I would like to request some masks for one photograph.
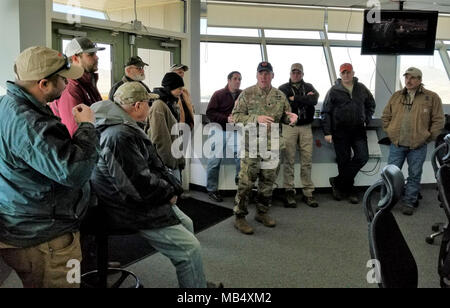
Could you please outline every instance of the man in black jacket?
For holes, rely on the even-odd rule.
[[[132,56],[125,65],[125,69],[124,70],[125,74],[120,81],[114,84],[110,90],[108,97],[109,101],[114,101],[114,95],[118,88],[124,83],[133,81],[137,81],[143,85],[150,94],[150,90],[148,87],[143,81],[145,78],[145,74],[144,67],[149,65],[143,61],[139,56]]]
[[[333,143],[335,149],[339,175],[329,179],[333,190],[333,197],[340,202],[344,194],[349,194],[349,199],[351,203],[358,203],[359,201],[353,187],[354,179],[359,171],[368,162],[368,147],[367,142],[366,127],[369,123],[375,110],[375,101],[371,93],[354,75],[353,66],[349,63],[345,63],[340,66],[340,73],[341,79],[337,80],[335,85],[329,90],[323,104],[322,111],[322,122],[325,139],[328,143]]]
[[[295,126],[283,125],[283,136],[285,145],[284,178],[284,186],[286,190],[286,194],[285,207],[296,207],[295,194],[294,173],[295,157],[298,144],[300,151],[301,177],[303,188],[303,199],[306,204],[311,207],[318,207],[318,202],[313,198],[314,185],[311,178],[313,143],[313,138],[311,124],[314,120],[315,106],[318,101],[319,94],[311,84],[303,81],[304,72],[302,64],[298,63],[294,63],[291,67],[290,78],[289,82],[282,85],[279,88],[287,97],[293,113],[298,114],[298,119]]]
[[[145,122],[150,108],[148,102],[151,97],[143,86],[137,82],[127,82],[118,89],[114,96],[115,101],[106,101],[95,103],[92,107],[96,114],[96,126],[100,133],[101,157],[92,176],[92,185],[99,199],[99,204],[107,208],[108,216],[104,218],[110,226],[136,229],[147,239],[152,246],[170,259],[175,266],[180,288],[202,288],[207,286],[203,270],[203,266],[199,242],[194,235],[192,220],[176,206],[177,197],[184,191],[181,186],[169,173],[152,143],[143,130],[139,127],[138,122]]]

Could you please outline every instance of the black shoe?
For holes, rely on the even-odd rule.
[[[223,282],[222,284],[221,282],[217,284],[209,281],[207,281],[207,288],[224,288]]]
[[[213,192],[209,192],[208,195],[210,199],[216,202],[222,202],[223,200],[223,199],[219,192],[217,191],[211,191]]]
[[[414,211],[414,207],[412,205],[404,204],[403,203],[401,210],[403,214],[409,216],[413,215]]]
[[[329,182],[332,188],[332,193],[335,200],[340,201],[343,199],[343,196],[341,192],[337,189],[335,181],[337,179],[334,177],[330,177],[329,180]]]
[[[357,195],[355,194],[357,193],[350,193],[349,195],[349,199],[350,203],[354,204],[358,204],[359,203],[359,199]]]

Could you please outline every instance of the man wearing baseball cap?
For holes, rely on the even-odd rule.
[[[2,140],[0,147],[0,255],[10,267],[16,270],[25,288],[58,287],[79,287],[79,282],[70,283],[67,278],[70,269],[67,265],[69,260],[81,261],[81,251],[79,237],[79,225],[89,206],[91,194],[89,180],[98,158],[99,143],[94,124],[94,114],[90,108],[82,104],[75,106],[71,112],[80,129],[71,138],[66,127],[52,113],[47,104],[60,96],[67,84],[67,79],[77,79],[83,74],[83,70],[76,66],[72,66],[65,56],[59,52],[45,47],[32,47],[23,51],[17,58],[14,65],[15,82],[7,81],[7,95],[0,97],[0,133]]]
[[[188,124],[192,130],[194,127],[194,109],[192,103],[190,93],[184,86],[180,97],[178,101],[180,116],[179,122]],[[175,73],[179,75],[180,77],[184,79],[185,72],[189,70],[188,66],[183,64],[173,64],[170,69],[170,71]]]
[[[299,63],[295,63],[291,65],[289,82],[282,85],[279,88],[287,97],[293,113],[298,114],[298,119],[295,126],[283,125],[283,137],[285,145],[285,149],[284,154],[286,159],[284,165],[284,186],[286,190],[285,199],[285,207],[289,207],[293,208],[297,207],[295,196],[296,192],[294,182],[295,175],[294,170],[297,144],[300,150],[301,174],[303,197],[303,201],[309,206],[314,208],[318,206],[318,202],[313,198],[314,184],[311,178],[313,147],[313,138],[311,124],[314,120],[315,106],[318,101],[319,94],[310,83],[306,83],[303,79],[304,74],[303,65]]]
[[[258,149],[265,148],[271,152],[281,150],[272,146],[271,142],[272,138],[271,134],[272,124],[277,125],[281,123],[295,125],[298,117],[296,114],[290,112],[291,108],[284,93],[277,89],[272,87],[271,83],[274,76],[272,65],[265,61],[260,63],[257,68],[257,84],[242,91],[238,99],[232,112],[232,118],[235,123],[242,123],[242,125],[253,124],[267,128],[267,135],[266,144],[259,144]],[[248,223],[245,217],[248,213],[247,207],[249,202],[249,198],[254,184],[259,177],[259,184],[258,188],[255,220],[267,227],[275,227],[276,223],[268,214],[272,198],[273,189],[273,185],[276,179],[278,164],[275,157],[263,157],[262,153],[258,150],[255,157],[249,153],[251,151],[249,143],[245,142],[245,157],[241,158],[241,169],[239,175],[238,188],[235,200],[234,214],[235,216],[235,228],[245,234],[253,234],[253,229]],[[248,141],[249,136],[245,136],[246,141]],[[280,136],[273,136],[276,138]]]
[[[420,69],[413,67],[409,67],[403,75],[405,79],[405,87],[393,94],[383,111],[382,120],[383,128],[387,134],[391,142],[388,164],[393,164],[397,166],[401,169],[406,159],[408,166],[408,176],[403,199],[402,212],[405,215],[412,215],[418,204],[418,196],[420,192],[420,186],[423,164],[426,158],[427,150],[427,144],[435,139],[440,134],[445,122],[442,103],[440,97],[435,93],[424,88],[422,81],[422,73]]]
[[[341,78],[337,80],[335,85],[329,90],[325,98],[322,109],[322,123],[325,140],[329,143],[333,143],[335,150],[338,167],[338,176],[329,179],[333,192],[333,197],[339,202],[345,195],[348,195],[350,202],[355,204],[360,201],[354,188],[354,179],[360,170],[368,162],[368,148],[366,131],[366,127],[369,123],[375,110],[375,101],[371,93],[355,76],[352,64],[348,63],[343,63],[339,69]]]
[[[194,234],[193,221],[176,206],[177,197],[184,191],[181,185],[172,180],[167,168],[159,156],[156,148],[137,123],[146,121],[150,108],[148,102],[152,97],[144,86],[137,82],[125,82],[119,87],[114,96],[114,102],[110,101],[95,103],[92,107],[96,116],[96,125],[101,134],[102,153],[92,177],[92,185],[99,199],[99,207],[103,207],[106,222],[115,226],[139,231],[142,236],[147,239],[152,246],[170,259],[175,266],[180,288],[203,288],[207,286],[203,268],[200,244]],[[178,77],[181,86],[182,80],[178,75],[171,73]]]
[[[114,102],[114,95],[118,88],[123,84],[127,82],[136,81],[140,83],[144,86],[149,93],[151,92],[147,85],[142,81],[145,80],[145,74],[144,67],[149,65],[145,62],[138,56],[134,56],[129,59],[125,65],[125,74],[122,79],[113,85],[109,93],[108,99]]]
[[[89,106],[98,101],[103,100],[97,88],[98,76],[97,72],[98,68],[98,59],[97,52],[106,49],[102,47],[99,47],[86,37],[73,38],[65,49],[65,53],[69,60],[72,66],[77,66],[83,69],[84,73],[79,79],[70,79],[67,86],[60,99],[54,101],[51,105],[52,110],[56,116],[61,118],[62,123],[66,125],[71,135],[74,134],[78,126],[72,115],[72,111],[73,107],[81,103]]]

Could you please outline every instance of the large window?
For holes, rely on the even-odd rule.
[[[435,51],[434,56],[400,56],[400,62],[401,82],[404,86],[404,81],[403,74],[407,68],[413,66],[418,68],[422,71],[423,75],[423,82],[426,88],[437,93],[441,97],[443,104],[450,104],[450,83],[441,58],[438,51]]]
[[[366,55],[360,55],[360,48],[352,47],[331,47],[331,50],[335,66],[336,72],[339,79],[339,68],[341,64],[346,63],[352,63],[355,73],[355,77],[369,89],[373,94],[375,93],[376,61],[376,56]]]
[[[275,75],[272,84],[277,87],[284,83],[288,82],[290,77],[290,68],[293,63],[302,63],[304,70],[304,78],[305,82],[311,83],[320,94],[319,100],[322,101],[330,87],[330,81],[323,49],[323,47],[317,46],[296,46],[274,45],[268,45],[267,48],[268,58],[273,67]]]
[[[252,85],[256,84],[256,72],[258,64],[261,60],[261,56],[260,45],[256,44],[239,44],[217,43],[201,43],[200,69],[201,98],[201,102],[207,104],[210,98],[215,91],[223,88],[227,83],[227,75],[232,71],[239,71],[242,75],[241,89],[243,89]]]
[[[264,29],[265,37],[270,38],[284,38],[303,39],[320,39],[320,35],[318,31],[304,31],[284,30],[276,30]]]
[[[102,19],[104,20],[107,19],[105,13],[97,10],[82,8],[74,6],[74,3],[68,5],[59,3],[53,3],[53,11],[68,14],[68,18],[73,18],[74,15],[89,17],[93,18]]]

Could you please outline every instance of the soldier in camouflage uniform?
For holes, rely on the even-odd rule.
[[[267,139],[263,138],[259,134],[259,141],[267,142],[267,150],[272,151],[279,151],[275,145],[271,149],[271,143],[266,141],[272,140],[271,135],[271,130],[272,124],[277,124],[282,123],[294,125],[297,120],[297,115],[290,112],[291,108],[284,94],[276,88],[272,87],[271,82],[274,76],[271,64],[267,62],[262,62],[258,65],[257,72],[257,84],[244,90],[239,97],[232,113],[232,117],[235,123],[240,123],[245,126],[252,124],[259,126],[263,125],[267,127]],[[274,227],[276,223],[272,218],[267,215],[272,196],[273,185],[276,178],[276,171],[278,164],[278,159],[274,161],[273,158],[262,157],[259,151],[254,159],[250,154],[249,143],[249,137],[246,133],[245,152],[245,156],[241,160],[241,169],[239,175],[239,183],[235,201],[234,213],[236,217],[235,226],[238,230],[245,234],[253,234],[253,229],[248,223],[244,217],[248,214],[247,207],[251,191],[255,182],[259,177],[259,183],[257,199],[257,213],[254,219],[267,227]],[[260,150],[261,143],[257,146]],[[281,140],[278,135],[278,140]]]

